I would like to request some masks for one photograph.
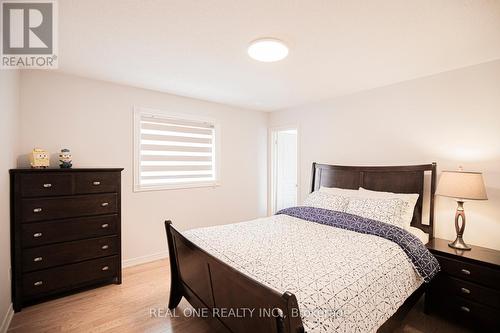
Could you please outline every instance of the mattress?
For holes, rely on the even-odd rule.
[[[378,236],[334,227],[286,215],[275,216],[239,223],[190,230],[182,232],[185,237],[204,250],[244,274],[281,293],[288,291],[297,297],[301,317],[306,332],[375,332],[388,318],[392,316],[408,297],[423,283],[423,279],[418,273],[408,256],[399,245],[394,242]]]

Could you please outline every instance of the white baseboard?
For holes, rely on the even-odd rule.
[[[8,329],[14,314],[13,306],[12,303],[11,303],[5,314],[0,327],[0,333],[6,333]]]
[[[146,263],[166,258],[168,258],[168,252],[166,251],[154,254],[139,257],[123,260],[122,263],[123,268],[129,267]]]

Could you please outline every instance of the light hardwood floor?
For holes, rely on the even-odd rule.
[[[154,262],[124,269],[123,276],[123,283],[119,285],[110,285],[25,308],[20,312],[15,314],[8,331],[9,333],[68,332],[193,332],[226,332],[213,325],[211,327],[206,321],[198,318],[187,318],[182,316],[183,310],[190,305],[183,299],[178,310],[179,317],[152,317],[149,311],[159,309],[166,310],[169,293],[169,267],[168,260],[160,260]]]
[[[68,332],[137,332],[210,333],[226,333],[225,329],[215,322],[208,322],[203,319],[192,317],[187,317],[183,315],[185,309],[190,310],[189,304],[184,300],[176,311],[176,317],[163,316],[157,317],[152,316],[151,312],[160,309],[165,312],[168,300],[169,286],[169,273],[168,260],[160,260],[150,263],[128,268],[124,270],[122,285],[110,285],[25,308],[20,312],[15,314],[8,331],[9,333]],[[423,314],[423,306],[421,301],[409,314],[400,332],[417,332],[434,333],[447,332],[466,333],[467,331],[434,317]]]

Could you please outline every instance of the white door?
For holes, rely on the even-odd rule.
[[[272,212],[275,213],[281,209],[297,205],[297,129],[273,130],[272,161]]]

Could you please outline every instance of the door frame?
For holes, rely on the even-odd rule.
[[[300,147],[300,129],[298,124],[288,124],[290,125],[274,126],[268,128],[268,194],[268,217],[274,214],[275,197],[274,178],[274,152],[275,154],[274,136],[275,132],[281,131],[292,130],[297,130],[297,163],[296,167],[297,173],[297,180],[296,178],[297,189],[296,193],[297,201],[298,203],[300,196],[300,174],[301,176],[300,167],[301,150]]]

